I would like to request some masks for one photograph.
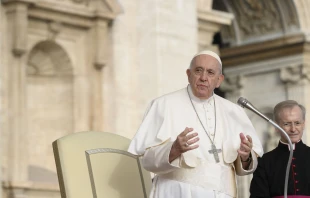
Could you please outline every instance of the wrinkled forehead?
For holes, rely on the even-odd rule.
[[[295,106],[291,106],[283,107],[279,113],[279,117],[281,120],[289,118],[293,118],[297,119],[296,118],[304,120],[303,119],[303,113],[301,108],[297,105]]]

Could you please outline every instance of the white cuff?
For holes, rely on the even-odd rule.
[[[170,152],[173,142],[166,142],[162,144],[154,147],[148,148],[145,152],[142,158],[142,164],[145,169],[156,174],[164,174],[172,171],[176,169],[180,168],[180,157],[176,158],[175,160],[170,163],[169,162],[169,158]]]

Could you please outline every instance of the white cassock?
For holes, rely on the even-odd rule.
[[[148,108],[142,123],[130,145],[128,151],[137,155],[143,155],[142,164],[145,169],[156,174],[154,178],[153,185],[150,198],[176,198],[237,197],[235,174],[244,175],[252,173],[257,168],[257,161],[256,154],[262,157],[263,149],[252,124],[242,108],[231,102],[214,94],[208,100],[201,100],[193,95],[189,86],[189,93],[199,116],[212,141],[214,141],[216,148],[223,150],[219,154],[220,163],[216,163],[214,155],[209,153],[211,146],[211,142],[201,124],[190,101],[186,88],[180,90],[160,97],[152,101]],[[193,132],[197,132],[200,139],[198,148],[184,153],[178,158],[169,164],[169,155],[171,147],[177,137],[186,127],[193,128]],[[241,132],[252,137],[253,143],[252,155],[253,159],[249,170],[243,170],[237,151],[240,146],[240,134]]]

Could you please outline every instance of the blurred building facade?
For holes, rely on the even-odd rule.
[[[112,132],[131,138],[136,131],[142,119],[147,104],[154,98],[187,85],[186,70],[193,55],[201,49],[210,49],[220,53],[224,67],[225,81],[220,90],[226,98],[234,102],[241,96],[245,97],[266,115],[272,118],[272,108],[278,102],[287,99],[295,99],[309,109],[310,88],[309,90],[310,71],[308,42],[310,30],[310,2],[306,0],[232,0],[192,0],[157,0],[151,1],[135,0],[1,0],[0,12],[0,133],[2,198],[40,198],[60,197],[51,143],[56,139],[71,133],[90,130]],[[256,128],[266,151],[275,147],[278,141],[277,135],[269,125],[251,112],[247,112]],[[239,197],[248,197],[250,176],[239,179]],[[304,141],[310,144],[310,135],[304,134]]]

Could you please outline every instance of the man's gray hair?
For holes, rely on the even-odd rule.
[[[274,108],[274,114],[273,116],[276,123],[279,123],[280,119],[279,115],[284,108],[292,108],[296,106],[298,106],[302,111],[303,120],[305,120],[306,112],[306,110],[304,106],[300,104],[293,100],[288,100],[281,102],[277,104]]]

